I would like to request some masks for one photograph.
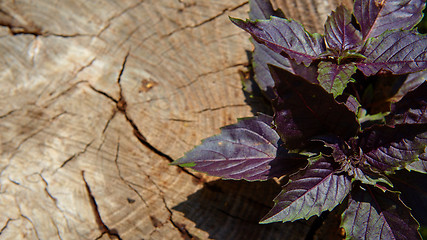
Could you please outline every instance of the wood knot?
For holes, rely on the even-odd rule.
[[[123,113],[127,112],[126,111],[127,104],[125,100],[122,98],[120,98],[116,105],[118,110]]]

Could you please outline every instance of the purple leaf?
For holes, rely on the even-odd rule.
[[[427,35],[421,35],[414,31],[394,31],[390,32],[387,32],[374,39],[369,39],[361,53],[367,58],[364,61],[357,64],[358,68],[367,76],[373,75],[377,73],[381,70],[388,71],[394,74],[403,74],[415,72],[423,70],[427,68]]]
[[[425,0],[356,0],[354,6],[354,14],[360,26],[364,41],[369,38],[376,37],[380,35],[387,30],[394,30],[399,29],[408,30],[413,28],[422,18],[422,12],[425,6]]]
[[[253,53],[252,64],[254,68],[254,78],[260,89],[264,92],[268,99],[273,100],[276,96],[273,89],[274,87],[274,81],[271,76],[268,66],[270,64],[287,70],[292,71],[291,65],[288,59],[278,53],[274,52],[266,46],[255,41],[256,40],[251,39],[252,43],[254,44],[255,48]]]
[[[351,13],[343,6],[339,6],[328,18],[325,24],[325,38],[329,49],[336,50],[341,56],[341,53],[347,50],[354,50],[361,45],[362,41],[360,34],[354,27],[351,23]]]
[[[266,46],[255,41],[256,40],[251,39],[251,40],[255,47],[253,54],[252,62],[254,69],[255,76],[254,77],[256,82],[260,88],[270,100],[273,100],[276,96],[273,90],[274,85],[274,81],[271,76],[268,64],[281,68],[300,76],[314,83],[318,83],[317,78],[317,68],[312,65],[310,67],[306,67],[302,64],[297,64],[292,60],[290,60],[280,54],[275,52]]]
[[[347,98],[346,103],[345,101],[345,106],[351,111],[355,114],[357,115],[360,107],[361,107],[361,105],[356,98],[350,95]]]
[[[418,222],[422,225],[427,226],[427,176],[426,174],[404,171],[397,171],[396,174],[390,177],[392,180],[396,190],[397,191],[402,192],[400,196],[402,200],[406,205],[412,209],[412,214]]]
[[[344,211],[341,225],[345,230],[347,239],[385,239],[408,240],[422,239],[418,232],[418,224],[411,214],[410,210],[402,203],[397,194],[388,191],[383,192],[377,188],[365,185],[365,189],[355,188],[350,195],[349,203],[347,209]]]
[[[232,22],[249,33],[259,42],[267,46],[274,51],[278,53],[283,54],[296,61],[296,63],[304,63],[304,65],[309,66],[312,61],[316,60],[319,55],[325,51],[325,45],[323,39],[323,37],[318,34],[314,34],[312,35],[305,31],[301,24],[295,21],[276,17],[271,17],[271,20],[244,21],[240,19],[230,18]]]
[[[391,112],[387,118],[387,124],[391,125],[402,124],[423,124],[427,123],[427,83],[426,81],[414,90],[406,94],[399,102],[392,104],[391,108]]]
[[[275,11],[270,1],[271,0],[251,0],[250,2],[249,0],[250,7],[249,16],[251,20],[264,19],[268,19],[272,16],[284,17],[283,13],[280,11]]]
[[[427,150],[426,148],[425,152],[418,157],[418,161],[416,161],[406,166],[406,169],[410,171],[414,171],[422,173],[427,174]]]
[[[347,83],[351,81],[351,76],[355,73],[357,69],[353,63],[339,65],[332,62],[323,61],[319,63],[318,68],[319,75],[318,78],[319,83],[327,92],[332,93],[334,97],[342,94],[347,85]]]
[[[374,186],[380,183],[383,183],[388,185],[393,188],[393,184],[390,181],[386,176],[379,173],[374,172],[367,167],[365,166],[360,166],[358,167],[353,168],[347,173],[355,180],[357,180],[365,184],[374,185]]]
[[[364,157],[370,165],[378,170],[386,172],[392,172],[395,170],[401,169],[412,162],[416,161],[419,155],[424,152],[424,149],[427,143],[427,124],[404,124],[402,125],[396,125],[395,127],[374,125],[359,135],[359,144],[363,151]]]
[[[176,160],[173,164],[192,168],[197,171],[204,172],[210,175],[216,176],[228,179],[244,179],[249,181],[262,180],[266,180],[273,177],[279,177],[283,175],[291,173],[305,166],[307,162],[304,156],[297,154],[291,154],[279,146],[280,140],[279,136],[271,127],[272,117],[265,115],[241,120],[236,124],[227,126],[222,129],[221,134],[206,139],[198,146],[189,152],[182,158]]]
[[[305,170],[297,174],[290,177],[290,182],[285,186],[281,192],[275,199],[275,205],[272,209],[261,221],[261,223],[268,223],[282,221],[294,221],[300,219],[307,219],[315,215],[319,216],[324,211],[331,210],[341,203],[350,191],[351,187],[351,180],[345,175],[340,175],[336,174],[331,162],[323,158],[321,158]]]
[[[317,84],[313,84],[298,76],[292,74],[285,70],[272,66],[270,68],[272,76],[275,81],[278,98],[273,101],[273,107],[275,111],[274,121],[278,132],[284,142],[286,147],[290,149],[301,148],[305,146],[308,140],[315,136],[333,134],[343,139],[349,138],[355,135],[358,130],[359,126],[354,113],[349,110],[345,105],[335,101],[333,95],[326,92],[322,87]]]
[[[357,180],[361,182],[366,184],[375,185],[379,183],[384,183],[392,187],[393,186],[386,176],[380,173],[372,171],[367,165],[363,164],[361,156],[361,152],[357,144],[357,140],[353,138],[348,141],[342,141],[333,137],[325,137],[319,138],[326,146],[332,148],[332,156],[336,162],[340,165],[339,171],[346,172],[353,180]]]
[[[427,70],[424,70],[424,71],[412,73],[408,75],[404,83],[399,89],[397,93],[395,94],[394,98],[400,99],[401,98],[409,92],[415,89],[427,80]]]

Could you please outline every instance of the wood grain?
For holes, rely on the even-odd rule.
[[[0,239],[301,239],[308,233],[309,225],[303,222],[280,224],[258,225],[258,221],[271,207],[273,198],[281,189],[275,182],[253,183],[220,180],[169,165],[171,161],[180,157],[206,137],[218,133],[221,126],[236,122],[237,118],[253,115],[243,93],[238,71],[245,71],[248,60],[246,52],[252,49],[247,34],[229,22],[228,16],[246,18],[249,4],[243,0],[129,0],[83,1],[21,0],[23,1],[0,1],[0,143]],[[325,3],[312,2],[317,6]]]

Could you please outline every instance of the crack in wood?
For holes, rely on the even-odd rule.
[[[95,218],[96,221],[100,230],[101,230],[102,234],[108,234],[109,238],[114,237],[120,240],[122,239],[116,229],[110,229],[103,221],[101,217],[97,203],[94,196],[93,195],[90,187],[88,183],[85,178],[85,173],[83,170],[81,173],[89,199]]]
[[[46,179],[45,179],[41,173],[39,173],[40,178],[41,178],[45,185],[45,189],[44,187],[45,192],[49,198],[53,200],[54,203],[56,208],[60,211],[65,220],[67,224],[68,229],[71,229],[69,222],[66,216],[61,208],[59,207],[57,198],[56,198],[49,192],[48,188],[49,184]],[[52,218],[52,222],[55,226],[57,230],[57,233],[60,239],[62,239],[57,225]]]
[[[2,119],[8,117],[8,116],[13,114],[14,112],[18,111],[18,109],[14,109],[12,110],[11,110],[8,112],[2,115],[0,115],[0,119]]]
[[[84,37],[90,36],[88,37],[92,37],[95,35],[88,34],[76,33],[68,34],[54,33],[47,31],[43,31],[42,27],[38,26],[34,22],[26,20],[22,21],[19,20],[14,16],[4,10],[0,9],[0,25],[8,28],[10,34],[14,36],[19,35],[32,35],[36,37],[47,37],[52,36],[64,38],[69,38],[85,36]],[[25,16],[20,16],[18,17],[22,18]]]
[[[42,29],[38,26],[31,22],[25,24],[19,21],[12,15],[6,11],[1,9],[0,10],[0,26],[3,26],[8,28],[10,33],[13,35],[24,34],[29,34],[37,36],[42,34]]]
[[[115,110],[114,108],[112,115],[108,120],[104,127],[103,132],[102,130],[102,134],[106,134],[105,133],[108,128],[110,123],[114,118],[117,112],[116,108]]]
[[[20,208],[19,207],[19,212],[20,210],[21,214],[20,216],[25,219],[31,224],[34,231],[36,235],[37,239],[41,240],[40,239],[40,238],[37,230],[32,220],[27,216],[23,215]]]
[[[224,210],[214,206],[211,206],[215,209],[220,212],[224,214],[228,217],[230,217],[239,221],[243,222],[244,223],[253,224],[255,223],[244,218],[237,216],[234,215]]]
[[[160,37],[163,38],[169,37],[178,32],[188,29],[196,28],[205,24],[213,21],[225,14],[225,13],[234,11],[248,4],[250,2],[246,1],[236,6],[230,8],[226,8],[224,9],[218,14],[193,25],[187,25],[173,31],[162,36]]]
[[[249,105],[245,104],[229,104],[231,105],[227,105],[213,108],[209,108],[203,109],[195,113],[201,114],[199,113],[202,113],[208,111],[215,111],[220,110],[225,108],[236,107],[244,107]]]
[[[195,120],[182,119],[176,118],[169,118],[166,120],[177,122],[181,122],[188,123],[195,122]]]
[[[81,80],[74,83],[69,87],[63,91],[54,96],[46,101],[46,104],[42,107],[47,108],[52,104],[55,103],[57,99],[67,94],[73,90],[79,86],[77,85],[83,84],[81,83],[85,83],[89,82],[85,80]],[[42,94],[44,94],[44,91],[39,94],[38,99],[41,99]]]
[[[106,26],[105,24],[103,28],[101,28],[101,30],[95,35],[99,37],[103,32],[104,32],[111,26],[111,22],[118,18],[129,11],[141,5],[145,0],[141,0],[135,4],[132,5],[126,8],[125,8],[121,11],[116,14],[113,15],[106,20]]]
[[[241,63],[233,64],[229,66],[227,66],[223,68],[211,71],[210,71],[203,73],[197,75],[194,80],[190,81],[190,82],[176,88],[179,89],[180,89],[188,87],[197,82],[203,77],[213,74],[219,73],[223,71],[231,68],[243,66],[248,67],[248,63],[246,61],[245,63]]]
[[[89,147],[93,144],[94,140],[92,140],[92,141],[85,145],[84,149],[81,151],[74,154],[63,162],[59,168],[63,168],[65,166],[71,161],[78,158],[80,155],[85,153]]]
[[[15,219],[8,218],[8,219],[5,224],[0,230],[0,237],[2,235],[3,231],[5,231],[7,228],[10,222],[17,220]]]
[[[117,100],[113,97],[109,95],[109,94],[98,89],[97,89],[90,84],[89,83],[89,87],[94,91],[104,96],[110,100],[117,104],[118,102],[118,100]]]
[[[41,178],[45,185],[45,189],[44,187],[45,192],[48,196],[50,198],[54,201],[55,205],[57,205],[57,199],[51,195],[52,194],[48,191],[47,187],[48,189],[48,183],[42,175],[43,174],[39,173],[40,178]]]
[[[159,192],[159,196],[160,196],[165,207],[169,214],[169,216],[168,220],[180,233],[183,238],[187,240],[188,239],[195,239],[191,233],[187,230],[185,225],[180,223],[175,222],[173,219],[173,213],[171,209],[169,207],[166,201],[165,195],[163,191],[157,184],[154,180],[153,181],[149,175],[146,175],[147,179],[154,185]]]
[[[121,173],[121,171],[118,162],[120,147],[120,139],[118,139],[117,144],[115,159],[114,161],[117,169],[118,171],[119,178],[132,190],[134,191],[143,202],[146,206],[147,207],[149,207],[148,203],[145,200],[142,196],[135,188],[131,186],[130,182],[125,179],[124,178]],[[127,200],[130,202],[132,201]]]
[[[185,224],[178,223],[173,220],[173,213],[171,209],[168,206],[165,198],[163,192],[162,192],[161,196],[165,207],[169,213],[169,222],[180,232],[182,237],[187,240],[194,239],[195,239],[191,233],[187,230]]]
[[[134,122],[129,116],[127,113],[127,104],[123,94],[123,90],[121,84],[121,78],[124,72],[127,61],[130,54],[130,49],[125,56],[122,65],[120,72],[117,79],[117,82],[119,86],[120,92],[119,90],[120,95],[119,100],[116,105],[118,110],[123,113],[126,119],[131,126],[132,127],[134,136],[138,139],[140,143],[149,149],[156,154],[171,162],[175,161],[170,156],[163,152],[158,149],[148,142],[144,135],[142,133]],[[182,167],[178,166],[182,171],[190,175],[200,181],[200,177],[197,176],[193,174],[186,169]]]

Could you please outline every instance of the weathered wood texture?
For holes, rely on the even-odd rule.
[[[219,132],[219,127],[236,122],[236,118],[253,115],[242,91],[238,70],[244,70],[248,60],[245,51],[252,49],[247,34],[229,22],[228,16],[247,18],[248,2],[244,0],[117,0],[94,1],[72,0],[24,0],[20,1],[0,1],[0,130],[0,239],[203,239],[303,239],[310,227],[304,222],[284,224],[257,225],[257,221],[272,207],[272,199],[281,189],[274,182],[250,183],[235,181],[224,181],[168,165],[172,160],[180,157],[204,138]],[[296,0],[297,5],[284,11],[291,13],[294,7],[301,13],[308,5]],[[327,1],[313,1],[318,8],[334,6]]]

